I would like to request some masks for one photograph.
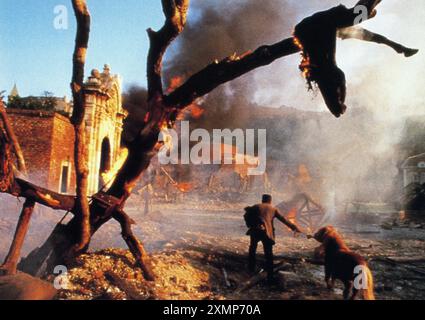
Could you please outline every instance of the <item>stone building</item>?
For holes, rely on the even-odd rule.
[[[73,159],[74,147],[74,130],[69,118],[63,114],[63,105],[58,105],[55,111],[24,110],[18,109],[8,109],[8,113],[17,136],[22,147],[24,156],[27,163],[30,180],[40,185],[61,193],[75,193],[75,168]],[[103,175],[111,170],[113,162],[119,157],[123,121],[126,115],[122,107],[121,92],[121,81],[118,75],[111,75],[109,66],[105,65],[103,71],[93,70],[84,87],[86,95],[86,136],[88,148],[89,180],[89,194],[96,193],[107,181],[102,180]],[[12,90],[17,94],[17,87]]]
[[[89,192],[94,193],[110,181],[103,181],[102,174],[106,173],[112,169],[112,164],[116,161],[120,154],[121,139],[123,124],[126,114],[122,106],[121,85],[121,81],[118,75],[111,75],[109,66],[105,65],[102,73],[94,69],[85,85],[86,99],[86,136],[88,140],[89,150],[88,158],[89,170]]]
[[[30,181],[34,183],[60,193],[72,193],[75,186],[74,163],[73,158],[74,146],[73,142],[74,138],[74,130],[69,118],[57,112],[51,111],[21,110],[19,109],[8,109],[7,111],[15,132],[21,145],[26,162]]]

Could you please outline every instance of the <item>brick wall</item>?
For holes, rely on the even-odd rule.
[[[53,124],[53,128],[51,140],[52,144],[50,166],[49,186],[55,191],[59,191],[60,178],[62,171],[62,164],[66,164],[69,163],[71,170],[69,176],[68,193],[75,194],[75,176],[74,153],[74,129],[68,118],[65,117],[59,114],[55,114]]]
[[[54,112],[26,110],[13,110],[9,109],[7,111],[16,135],[22,148],[29,173],[29,177],[30,181],[57,192],[59,191],[61,168],[62,163],[69,161],[71,169],[69,189],[72,194],[75,188],[75,175],[73,157],[73,149],[74,133],[73,128],[68,118]]]
[[[16,135],[21,146],[26,162],[30,181],[44,187],[48,187],[49,168],[51,148],[51,137],[53,126],[53,117],[54,113],[50,112],[44,112],[24,110],[7,110],[7,111]]]

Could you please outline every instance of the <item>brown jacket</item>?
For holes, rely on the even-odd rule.
[[[259,217],[262,222],[263,227],[268,238],[274,243],[275,241],[275,233],[273,221],[275,217],[287,226],[294,231],[299,231],[298,227],[288,220],[281,214],[277,208],[270,204],[266,203],[262,203],[253,206],[252,209],[255,210]],[[251,228],[247,234],[249,235],[253,234],[253,229],[256,228]]]

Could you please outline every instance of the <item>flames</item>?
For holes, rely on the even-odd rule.
[[[122,166],[126,160],[128,156],[128,149],[126,148],[122,148],[119,153],[116,160],[113,165],[111,169],[108,172],[102,173],[102,178],[106,185],[110,185],[113,181],[115,178],[118,171]]]
[[[239,56],[236,52],[228,58],[231,61],[239,61],[252,53],[252,52],[253,51],[249,50],[247,51],[240,55]],[[216,58],[216,63],[217,65],[218,61]]]
[[[180,191],[185,193],[191,191],[193,188],[193,184],[186,182],[184,183],[179,183],[178,182],[177,187]]]
[[[190,182],[179,183],[174,179],[171,176],[168,172],[164,167],[160,167],[161,170],[165,175],[174,187],[175,187],[180,191],[184,193],[187,192],[191,191],[194,187],[193,184],[189,183]]]
[[[305,52],[304,47],[299,39],[295,36],[292,38],[294,39],[294,43],[301,51],[302,60],[299,66],[304,78],[308,80],[309,79],[311,78],[311,64],[310,57]]]
[[[288,213],[287,216],[286,216],[289,221],[293,223],[296,223],[297,222],[296,219],[298,211],[296,207],[292,208]]]
[[[204,110],[200,105],[196,103],[192,103],[192,104],[185,108],[183,112],[180,113],[177,119],[178,120],[183,120],[189,117],[193,119],[198,119],[204,114]],[[182,76],[176,76],[171,79],[170,82],[168,89],[166,91],[167,94],[169,94],[182,85],[184,80]]]
[[[168,89],[166,91],[167,94],[173,93],[172,92],[183,84],[183,77],[181,76],[175,76],[177,77],[173,77],[170,81]]]
[[[173,140],[171,135],[169,131],[169,126],[167,122],[165,120],[161,126],[160,125],[161,132],[162,148],[166,148],[166,150],[172,150],[173,146]]]
[[[195,104],[190,105],[186,110],[186,111],[192,119],[199,119],[204,113],[204,109],[202,109],[199,105],[194,103]]]

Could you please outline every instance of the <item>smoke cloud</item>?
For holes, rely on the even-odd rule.
[[[396,154],[396,144],[400,141],[406,119],[425,114],[423,88],[425,84],[422,73],[425,68],[423,56],[425,41],[421,34],[424,27],[425,2],[418,0],[402,1],[386,0],[379,6],[377,17],[367,22],[362,26],[408,46],[420,49],[419,54],[409,59],[384,46],[355,40],[338,41],[337,60],[340,67],[346,73],[348,85],[347,105],[351,108],[342,119],[335,119],[328,113],[321,96],[307,91],[305,81],[297,68],[301,58],[298,54],[276,61],[272,65],[259,69],[217,89],[202,101],[206,113],[197,125],[209,128],[256,126],[269,129],[269,156],[290,163],[305,163],[318,170],[326,182],[324,187],[336,192],[341,201],[357,199],[374,200],[386,200],[399,176],[399,165],[403,156]],[[314,1],[244,0],[228,1],[219,0],[215,1],[192,1],[187,28],[171,47],[164,64],[166,81],[177,76],[186,78],[213,61],[233,54],[255,49],[260,45],[274,43],[290,36],[295,25],[306,16],[342,3],[347,6],[353,6],[357,1],[318,0]],[[280,107],[284,105],[300,110],[280,118],[264,121],[252,119],[261,107]]]

